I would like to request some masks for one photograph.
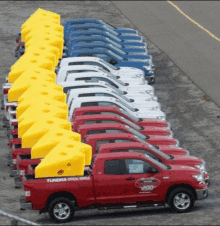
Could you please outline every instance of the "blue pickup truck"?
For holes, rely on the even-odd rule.
[[[65,21],[64,24],[64,31],[67,31],[68,27],[74,25],[79,25],[88,24],[86,23],[101,25],[106,26],[108,30],[112,30],[120,34],[124,33],[131,34],[138,34],[138,31],[133,29],[127,28],[117,28],[101,20],[96,19],[92,18],[79,18],[75,19],[70,19]]]
[[[137,36],[133,36],[125,35],[117,36],[113,35],[107,31],[104,31],[96,29],[90,29],[86,31],[77,31],[69,32],[69,34],[66,38],[65,36],[65,43],[68,48],[69,42],[69,41],[77,37],[83,37],[93,35],[101,35],[110,38],[115,41],[118,42],[132,42],[137,41],[141,42],[143,41],[143,37]]]
[[[152,66],[153,65],[148,62],[147,63],[147,59],[124,58],[112,52],[112,51],[105,48],[101,48],[103,49],[89,49],[77,50],[73,50],[69,53],[69,57],[88,57],[86,56],[98,57],[108,62],[113,65],[115,65],[121,67],[135,67],[140,69],[144,71],[145,75],[145,78],[148,82],[148,84],[153,84],[155,81],[155,77]]]
[[[142,37],[137,34],[131,33],[119,33],[113,30],[108,28],[107,26],[103,25],[96,24],[90,23],[85,23],[87,24],[73,25],[69,26],[64,32],[64,36],[67,37],[68,37],[71,32],[83,31],[87,31],[92,29],[96,29],[102,31],[106,31],[117,37],[125,36],[140,37]]]

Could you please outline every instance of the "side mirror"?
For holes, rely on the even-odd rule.
[[[113,65],[117,64],[117,61],[113,59],[111,59],[110,62],[110,64],[114,64]]]
[[[149,169],[147,173],[158,173],[158,170],[156,168],[153,167],[149,168]]]

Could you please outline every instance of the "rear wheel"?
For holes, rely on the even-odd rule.
[[[62,223],[70,221],[73,218],[74,214],[74,205],[69,199],[65,198],[61,197],[63,198],[57,198],[52,201],[49,205],[48,212],[51,218],[57,222]]]
[[[178,188],[176,189],[170,193],[168,200],[168,203],[172,210],[179,213],[183,213],[188,211],[193,208],[195,202],[195,198],[193,194],[189,189],[183,188]]]

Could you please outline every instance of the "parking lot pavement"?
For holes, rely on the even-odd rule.
[[[123,224],[132,225],[136,224],[141,225],[153,224],[162,225],[175,224],[179,225],[192,224],[200,225],[209,224],[219,224],[220,202],[220,193],[219,186],[220,176],[219,174],[220,168],[219,164],[220,160],[220,141],[219,137],[220,133],[220,112],[218,107],[214,103],[202,97],[206,95],[191,82],[185,74],[162,52],[145,38],[145,40],[148,44],[149,52],[153,57],[154,63],[156,67],[156,83],[154,86],[158,100],[162,105],[163,111],[167,113],[167,119],[171,124],[174,135],[180,142],[180,146],[189,150],[191,154],[200,157],[206,161],[207,165],[207,169],[210,174],[211,184],[208,198],[196,203],[195,207],[191,212],[183,214],[174,214],[169,208],[147,209],[135,210],[131,211],[115,210],[101,211],[93,210],[80,212],[76,212],[76,219],[68,224],[69,225],[98,225],[103,224],[108,225]],[[32,1],[6,2],[0,2],[0,32],[1,38],[0,47],[2,51],[0,64],[1,68],[0,77],[0,86],[4,83],[5,77],[8,73],[12,65],[15,61],[14,54],[16,34],[20,31],[20,27],[25,20],[39,7],[59,13],[63,21],[70,18],[88,17],[101,19],[116,26],[134,28],[126,18],[108,1],[88,1],[60,2],[48,1],[44,2]],[[41,224],[54,224],[46,215],[38,215],[38,211],[20,211],[19,198],[23,190],[14,188],[14,179],[9,177],[9,169],[7,165],[8,145],[7,147],[6,131],[3,127],[2,121],[0,119],[0,145],[1,149],[0,156],[0,193],[1,209],[7,212]],[[10,220],[4,217],[0,216],[0,225],[9,224]],[[0,111],[0,117],[3,118],[3,111]]]

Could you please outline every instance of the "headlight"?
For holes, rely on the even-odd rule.
[[[194,178],[199,182],[204,182],[204,175],[202,174],[198,175],[193,175]]]
[[[195,166],[203,172],[206,171],[205,166],[206,165],[202,164],[201,165],[197,165]]]
[[[146,93],[150,94],[150,95],[154,96],[154,90],[147,90]]]
[[[176,146],[179,147],[179,141],[180,140],[176,139]]]
[[[161,110],[159,106],[157,107],[152,108],[152,110],[156,110],[157,111]]]
[[[144,77],[143,74],[138,74],[134,76],[138,78],[143,78]]]
[[[12,162],[14,165],[17,164],[17,160],[16,159],[12,159]]]
[[[26,197],[30,197],[31,196],[31,192],[29,191],[24,191],[24,196]]]
[[[189,156],[190,154],[191,153],[187,150],[186,149],[187,154],[185,155]]]
[[[170,137],[173,138],[173,133],[174,132],[170,131]]]
[[[21,176],[25,175],[25,170],[20,170],[20,175],[23,175]]]

